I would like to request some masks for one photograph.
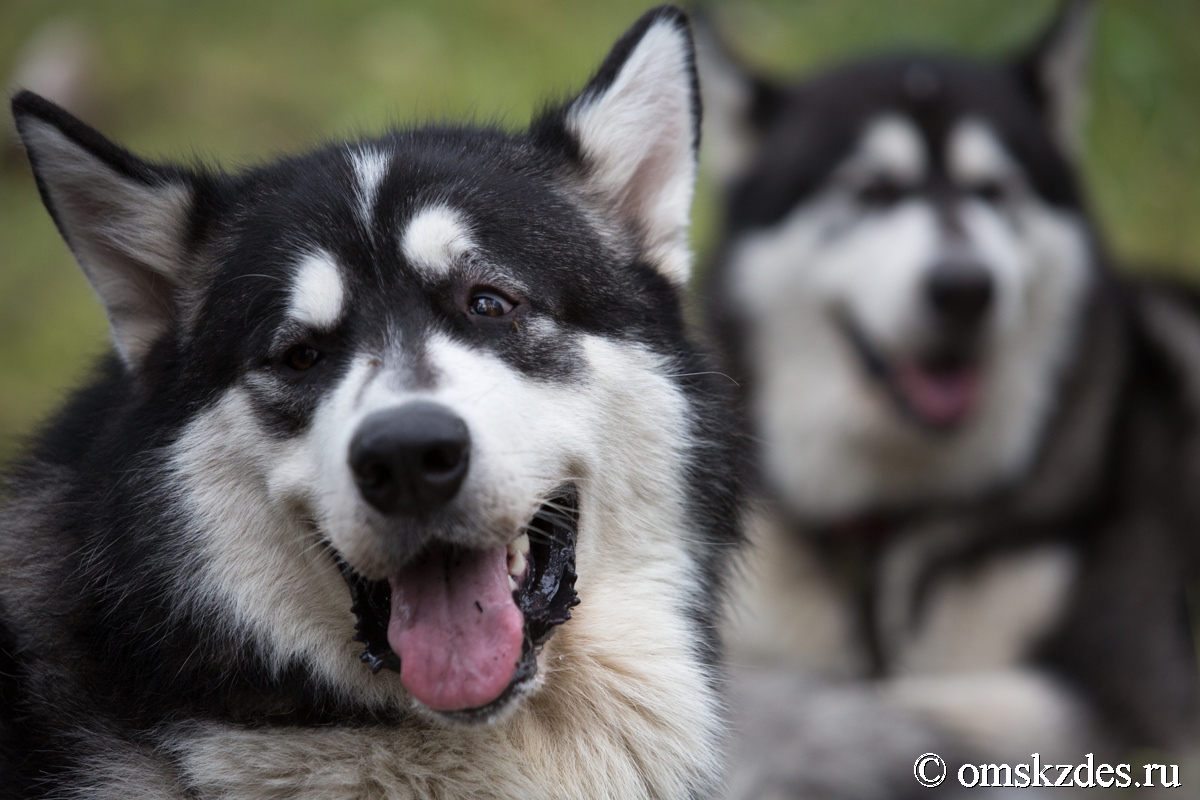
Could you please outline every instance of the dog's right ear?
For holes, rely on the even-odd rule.
[[[688,232],[698,155],[701,110],[693,47],[688,18],[680,8],[666,5],[648,10],[615,44],[607,57],[581,93],[558,108],[550,108],[534,121],[530,129],[534,140],[567,153],[569,161],[578,166],[584,192],[639,235],[648,261],[672,284],[682,289],[690,277],[691,259]]]
[[[40,194],[59,230],[106,309],[116,347],[127,368],[136,371],[151,346],[166,332],[175,310],[181,284],[187,271],[187,239],[195,189],[194,178],[185,171],[148,164],[111,142],[55,104],[31,92],[22,91],[11,100],[15,122],[30,161]]]
[[[706,161],[711,172],[721,186],[726,187],[732,179],[741,174],[757,154],[764,132],[774,121],[786,103],[787,95],[785,89],[745,64],[719,34],[710,10],[700,7],[693,12],[693,27],[704,108],[704,144]]]
[[[1086,81],[1096,9],[1092,0],[1065,0],[1056,17],[1030,48],[1018,58],[1013,66],[1018,81],[1040,109],[1061,150],[1068,156],[1077,155],[1082,148],[1082,127],[1087,96]]]

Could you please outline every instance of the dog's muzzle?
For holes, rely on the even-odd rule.
[[[564,485],[543,500],[533,517],[505,544],[487,548],[471,548],[435,539],[384,580],[367,580],[348,563],[341,564],[352,593],[358,640],[366,646],[360,657],[375,673],[384,668],[398,671],[405,689],[424,707],[468,722],[488,718],[534,678],[537,667],[536,655],[556,627],[568,620],[576,603],[574,557],[579,505],[575,485]],[[364,418],[349,447],[349,465],[364,501],[387,517],[419,525],[451,504],[468,474],[471,438],[466,423],[449,408],[422,400]]]

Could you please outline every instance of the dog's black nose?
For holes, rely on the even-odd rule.
[[[969,261],[944,261],[934,266],[928,274],[926,286],[929,300],[935,312],[943,322],[960,329],[967,329],[979,323],[991,304],[994,290],[992,276],[985,266]]]
[[[466,423],[449,409],[438,404],[423,401],[372,414],[361,423],[350,444],[349,463],[363,499],[385,514],[423,515],[440,508],[454,497],[466,476],[469,458],[470,438]]]

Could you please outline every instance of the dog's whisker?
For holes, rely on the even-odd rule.
[[[682,373],[677,373],[665,375],[664,377],[671,378],[689,377],[698,376],[711,375],[721,377],[727,379],[732,385],[740,387],[740,383],[725,372],[715,371],[706,371]]]

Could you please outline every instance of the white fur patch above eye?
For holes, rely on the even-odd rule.
[[[412,217],[401,238],[401,251],[410,265],[428,277],[437,279],[443,276],[474,248],[469,226],[461,212],[448,206],[440,204],[424,208]]]
[[[324,251],[316,251],[302,259],[297,269],[290,300],[289,317],[304,326],[319,330],[332,329],[340,319],[344,303],[344,288],[342,278],[332,256]]]
[[[858,164],[874,172],[882,172],[892,178],[905,183],[917,183],[923,179],[928,169],[928,160],[922,136],[915,123],[904,117],[892,114],[878,117],[867,125],[861,138],[858,150]]]
[[[358,202],[358,214],[363,225],[369,229],[373,216],[375,201],[379,187],[388,170],[390,159],[388,154],[369,148],[351,151],[351,158],[357,180],[356,195]]]
[[[968,119],[958,123],[952,131],[947,144],[947,165],[951,178],[958,184],[976,184],[986,181],[997,180],[1010,176],[1015,169],[1013,161],[991,127],[979,120]]]

